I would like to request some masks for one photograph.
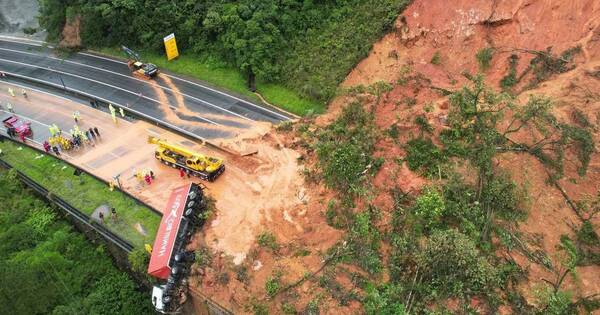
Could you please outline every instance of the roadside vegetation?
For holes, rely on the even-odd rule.
[[[57,41],[66,22],[81,17],[81,36],[84,46],[93,48],[129,46],[138,49],[152,61],[163,67],[188,74],[246,95],[246,85],[255,86],[267,101],[301,115],[321,112],[330,98],[334,96],[338,85],[357,62],[368,54],[372,44],[390,28],[398,15],[409,1],[405,0],[378,0],[374,1],[356,0],[339,2],[285,1],[253,1],[249,0],[177,2],[163,0],[150,2],[138,0],[99,3],[87,0],[40,0],[40,25],[48,30],[48,40]],[[163,37],[175,32],[181,56],[180,60],[167,65],[163,56]]]
[[[129,314],[151,314],[152,308],[148,295],[138,291],[133,280],[114,266],[102,246],[96,246],[88,242],[81,234],[74,232],[70,225],[61,219],[59,213],[23,186],[18,179],[15,171],[0,170],[0,198],[2,206],[0,208],[0,284],[0,314]]]
[[[49,155],[42,154],[24,145],[20,145],[9,141],[0,142],[0,148],[3,153],[0,158],[44,187],[51,193],[59,197],[89,216],[93,213],[96,208],[102,205],[107,205],[115,208],[117,212],[117,217],[114,221],[109,217],[105,217],[105,225],[112,231],[131,243],[136,247],[143,248],[145,243],[152,244],[160,223],[161,217],[126,195],[116,190],[111,192],[106,184],[84,173],[79,176],[74,175],[75,169],[63,162]],[[136,229],[136,224],[140,224],[145,231],[145,236]]]

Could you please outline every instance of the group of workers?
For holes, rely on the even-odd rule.
[[[71,137],[70,139],[64,136],[62,130],[55,124],[51,124],[49,129],[51,136],[48,140],[43,143],[44,150],[48,153],[53,152],[57,155],[60,155],[59,147],[63,151],[68,151],[72,149],[77,150],[85,145],[89,145],[94,146],[94,142],[100,140],[100,134],[97,127],[91,127],[82,131],[78,125],[74,125],[73,129],[69,130]]]

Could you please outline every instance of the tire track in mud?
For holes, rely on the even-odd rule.
[[[180,126],[191,128],[201,128],[222,133],[216,138],[224,138],[233,137],[240,133],[241,129],[230,126],[227,126],[216,123],[210,123],[198,121],[192,121],[181,118],[177,113],[200,120],[209,120],[203,115],[201,115],[188,109],[185,104],[185,101],[182,95],[178,93],[173,93],[176,97],[176,104],[171,104],[164,90],[156,84],[151,84],[151,86],[159,100],[159,108],[165,115],[164,119],[170,123],[182,127]]]
[[[189,116],[193,116],[198,114],[186,105],[185,98],[177,86],[173,83],[171,78],[167,76],[159,74],[160,79],[172,90],[178,106],[178,110],[183,114]],[[202,117],[208,118],[213,120],[217,120],[236,123],[242,128],[249,128],[251,123],[248,119],[244,119],[236,116],[228,115],[220,115],[208,113],[203,113]]]

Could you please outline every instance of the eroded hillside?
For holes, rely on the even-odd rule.
[[[452,3],[418,0],[409,5],[396,22],[394,30],[375,44],[370,54],[348,75],[327,114],[281,127],[264,137],[275,147],[282,145],[300,152],[298,171],[305,175],[294,200],[282,208],[260,209],[263,228],[253,230],[258,240],[241,262],[215,252],[199,267],[198,288],[237,312],[342,313],[401,314],[433,309],[457,312],[543,313],[556,306],[564,315],[598,303],[590,299],[600,292],[599,246],[597,234],[600,215],[592,216],[599,206],[591,201],[600,189],[600,156],[596,151],[600,125],[600,3],[596,1],[456,1]],[[452,250],[473,261],[452,261]],[[432,258],[441,251],[449,257]]]

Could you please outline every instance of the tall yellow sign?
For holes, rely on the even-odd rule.
[[[171,60],[179,56],[178,50],[174,33],[171,33],[171,34],[165,37],[164,38],[164,43],[168,60]]]

